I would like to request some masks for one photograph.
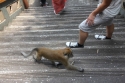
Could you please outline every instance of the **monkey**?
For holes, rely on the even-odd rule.
[[[32,54],[34,53],[32,52],[36,52],[36,55],[34,56],[33,57],[35,61],[39,63],[41,61],[42,57],[43,57],[49,60],[54,64],[56,62],[58,62],[65,66],[67,70],[75,70],[80,72],[84,72],[84,69],[80,68],[78,68],[74,66],[73,65],[74,62],[71,63],[73,64],[69,63],[69,58],[72,58],[73,56],[72,50],[68,47],[61,49],[53,49],[42,47],[38,48],[31,49],[33,50],[28,54],[24,53],[26,52],[21,52],[21,53],[25,58],[31,55]]]

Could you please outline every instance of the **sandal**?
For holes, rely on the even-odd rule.
[[[84,46],[83,45],[79,46],[77,42],[66,42],[66,46],[72,48],[83,48]]]
[[[108,39],[112,39],[110,38],[109,38],[103,35],[95,35],[95,38],[101,40]]]

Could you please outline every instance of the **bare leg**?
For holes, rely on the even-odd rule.
[[[82,45],[83,45],[88,36],[88,32],[83,32],[81,29],[79,32],[79,42],[78,43]]]
[[[106,33],[107,31],[106,37],[111,38],[114,31],[114,24],[110,25],[106,27]]]

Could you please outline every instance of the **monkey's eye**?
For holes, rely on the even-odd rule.
[[[65,56],[69,54],[64,54]]]

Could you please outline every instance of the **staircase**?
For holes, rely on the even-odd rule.
[[[19,53],[22,51],[30,52],[32,48],[39,47],[47,47],[55,49],[62,48],[66,47],[64,42],[71,41],[77,41],[78,39],[78,35],[79,31],[78,26],[89,14],[96,6],[97,5],[88,6],[90,5],[87,5],[83,6],[70,6],[66,8],[64,13],[58,16],[54,15],[53,10],[54,9],[50,6],[44,8],[40,7],[31,7],[28,9],[24,11],[15,19],[13,21],[8,27],[6,27],[4,31],[0,32],[0,48],[1,46],[0,53],[0,83],[124,83],[125,79],[124,80],[125,68],[125,20],[118,15],[115,19],[114,21],[115,27],[115,29],[112,40],[96,40],[94,37],[95,34],[105,34],[105,27],[103,26],[98,27],[95,31],[95,32],[90,33],[88,39],[86,40],[85,47],[83,48],[77,48],[72,49],[73,51],[74,56],[73,58],[75,62],[75,66],[81,67],[85,69],[85,72],[81,73],[81,72],[67,70],[63,67],[56,68],[52,66],[50,62],[46,60],[44,60],[45,63],[36,64],[32,58],[33,57],[25,58]]]

